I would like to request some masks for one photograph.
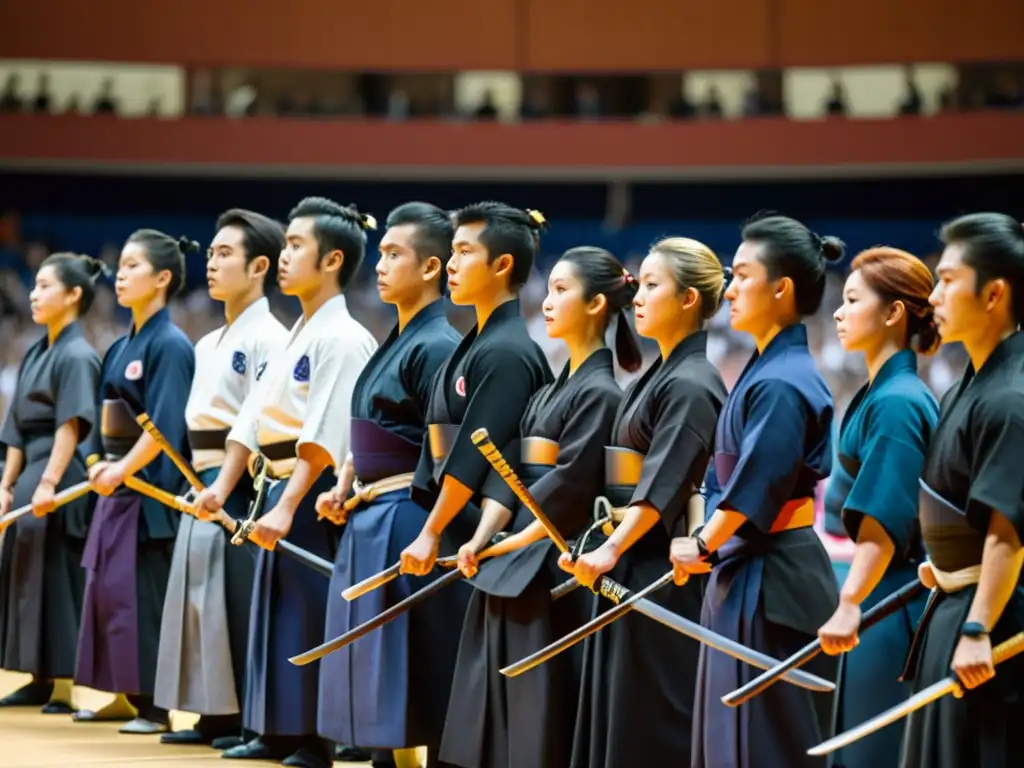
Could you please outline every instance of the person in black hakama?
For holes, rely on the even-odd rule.
[[[533,394],[553,378],[540,348],[529,337],[516,295],[529,276],[545,220],[539,212],[518,210],[500,203],[487,202],[473,205],[456,212],[452,254],[447,266],[449,290],[453,304],[474,306],[477,322],[433,380],[427,413],[428,435],[413,481],[412,498],[431,511],[415,540],[400,553],[401,572],[423,577],[433,569],[440,547],[452,554],[473,535],[480,520],[481,493],[492,468],[470,439],[473,431],[485,427],[496,445],[508,445],[518,434],[518,423]],[[438,676],[452,676],[454,659],[438,659]],[[456,644],[461,623],[445,628]],[[450,700],[463,692],[453,688]],[[432,760],[430,765],[441,765],[443,761]]]
[[[857,255],[844,289],[843,303],[835,313],[840,342],[847,352],[863,352],[870,379],[853,398],[843,418],[825,503],[826,509],[843,522],[857,547],[834,614],[818,631],[824,653],[840,656],[832,731],[838,734],[901,702],[909,689],[899,679],[907,649],[927,598],[923,595],[859,636],[862,612],[917,579],[917,566],[924,559],[918,523],[918,480],[938,416],[938,402],[917,374],[916,352],[931,354],[939,343],[929,300],[935,282],[930,269],[910,253],[880,246]],[[899,722],[830,756],[832,768],[896,768],[903,728]]]
[[[283,294],[297,297],[303,310],[283,348],[269,361],[260,386],[247,399],[227,439],[225,460],[216,481],[196,498],[196,507],[213,512],[222,506],[243,475],[250,454],[262,453],[269,465],[265,510],[249,537],[262,548],[257,561],[251,611],[243,726],[259,736],[221,754],[228,759],[282,760],[288,767],[323,768],[332,764],[332,748],[317,735],[318,665],[292,666],[288,658],[322,642],[329,581],[307,567],[274,551],[281,538],[323,559],[334,560],[336,541],[334,526],[316,515],[316,499],[333,486],[332,469],[342,467],[348,452],[351,400],[356,380],[377,346],[370,332],[350,316],[343,291],[355,275],[364,255],[367,229],[376,227],[371,217],[323,198],[306,198],[292,210],[278,269],[278,282]]]
[[[155,733],[168,729],[168,712],[154,705],[153,698],[161,618],[179,513],[122,486],[125,478],[131,475],[176,495],[187,490],[187,483],[155,441],[139,427],[134,418],[142,408],[171,445],[188,457],[187,433],[184,412],[194,369],[194,348],[184,333],[172,324],[166,303],[184,285],[185,253],[199,245],[184,238],[179,241],[154,230],[140,230],[128,238],[120,257],[115,288],[119,304],[132,310],[133,323],[130,332],[113,343],[103,359],[100,389],[102,404],[101,434],[95,452],[88,458],[90,483],[99,495],[82,562],[86,572],[85,597],[74,682],[98,690],[126,694],[138,717],[121,729],[126,733]],[[125,708],[120,698],[103,711],[77,714],[79,720],[123,719]]]
[[[243,743],[240,710],[243,698],[250,609],[256,557],[253,548],[230,546],[230,534],[218,521],[197,519],[186,513],[180,519],[164,607],[157,667],[155,703],[164,709],[186,711],[201,715],[192,728],[160,736],[163,744],[207,744],[222,750]],[[283,226],[257,213],[234,208],[219,217],[216,234],[208,250],[206,273],[210,297],[223,303],[227,324],[208,333],[196,345],[196,369],[186,409],[193,468],[204,486],[212,485],[220,471],[227,435],[249,393],[254,390],[270,358],[287,340],[287,331],[271,312],[264,287],[284,244]],[[252,496],[251,487],[241,483],[228,497],[223,510],[234,519],[245,519]]]
[[[22,517],[5,529],[0,564],[0,668],[32,674],[32,682],[0,700],[0,706],[43,706],[44,714],[71,714],[71,689],[83,600],[84,576],[80,563],[94,500],[88,495],[54,510],[54,493],[86,480],[86,468],[77,447],[87,440],[97,421],[96,395],[101,359],[85,338],[78,318],[90,309],[103,264],[95,259],[71,254],[54,254],[41,263],[30,298],[33,321],[46,327],[46,335],[29,348],[20,366],[13,401],[0,432],[0,441],[6,445],[6,461],[0,487],[0,516],[31,503],[34,515]]]
[[[838,606],[838,591],[831,563],[813,526],[815,485],[831,471],[833,399],[824,380],[816,370],[800,318],[817,312],[824,294],[826,261],[841,258],[843,246],[837,239],[819,237],[797,221],[777,215],[763,215],[748,222],[733,263],[734,278],[727,291],[731,328],[751,334],[758,346],[724,405],[716,432],[714,460],[705,478],[707,522],[697,535],[673,539],[671,558],[678,578],[707,569],[707,556],[717,553],[702,609],[701,623],[717,633],[779,659],[785,659],[811,641]],[[695,705],[692,768],[796,768],[825,765],[825,759],[805,754],[829,730],[831,699],[780,682],[741,707],[730,710],[720,699],[760,672],[726,655],[702,647]],[[807,665],[809,671],[826,679],[835,678],[835,658],[822,655]]]
[[[572,631],[589,618],[590,602],[582,589],[552,604],[550,590],[565,577],[557,567],[558,551],[541,526],[498,475],[490,475],[482,495],[501,504],[489,505],[473,539],[459,549],[459,566],[475,588],[464,623],[453,684],[458,694],[450,700],[441,757],[445,762],[468,768],[563,768],[570,761],[579,687],[582,647],[571,649],[519,678],[505,678],[498,671]],[[603,491],[604,449],[622,393],[614,379],[613,356],[603,341],[610,321],[616,317],[616,351],[623,369],[637,371],[643,358],[625,316],[636,291],[636,283],[613,255],[599,248],[581,247],[565,252],[548,277],[548,294],[542,307],[549,337],[562,339],[569,347],[569,360],[557,380],[539,390],[530,401],[520,425],[520,437],[504,453],[552,523],[569,539],[587,529],[590,503]],[[475,554],[511,523],[511,535],[498,546],[502,556],[479,563]]]
[[[588,587],[603,573],[632,590],[641,590],[665,574],[670,537],[693,530],[701,522],[697,491],[713,449],[715,424],[726,395],[725,385],[706,355],[707,335],[702,327],[717,311],[725,283],[724,269],[715,254],[703,244],[686,238],[668,238],[655,244],[641,266],[634,303],[637,332],[656,341],[661,355],[628,390],[619,406],[605,453],[605,495],[621,520],[613,534],[596,549],[572,562],[568,554],[562,555],[558,564]],[[571,768],[618,768],[622,766],[684,765],[688,761],[698,643],[644,617],[630,612],[585,641],[582,683]],[[661,589],[649,598],[675,613],[696,621],[701,608],[702,578],[680,589]],[[598,599],[594,612],[610,607]]]
[[[318,512],[342,526],[328,601],[325,636],[331,639],[367,621],[422,587],[426,580],[404,575],[351,603],[340,595],[348,587],[397,563],[401,550],[417,536],[428,513],[411,498],[409,490],[425,438],[430,381],[458,345],[459,335],[447,320],[442,294],[445,268],[451,249],[453,229],[449,214],[434,206],[415,202],[400,206],[389,214],[376,269],[380,299],[397,307],[398,323],[361,372],[353,391],[350,451],[335,489],[318,500]],[[461,625],[469,589],[455,584],[353,644],[322,658],[318,733],[340,744],[371,745],[374,766],[392,765],[392,749],[398,762],[409,758],[412,747],[425,746],[434,753],[440,743],[457,645],[454,628]],[[354,490],[348,511],[343,506]]]
[[[1024,655],[993,667],[992,648],[1024,629],[1024,587],[1021,583],[1024,528],[1024,475],[1020,465],[1024,450],[1024,335],[1018,330],[1024,313],[1024,227],[1001,213],[967,215],[946,225],[941,232],[945,247],[937,269],[939,280],[931,299],[942,343],[961,342],[971,360],[963,376],[943,397],[939,424],[926,457],[920,493],[920,525],[929,560],[918,569],[924,584],[937,587],[922,619],[909,654],[905,674],[917,692],[954,672],[967,691],[961,700],[948,695],[911,714],[906,722],[900,764],[904,768],[1009,768],[1023,763],[1016,731],[1024,721]]]

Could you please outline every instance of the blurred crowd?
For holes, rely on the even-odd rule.
[[[510,75],[516,82],[514,99],[491,88],[482,88],[472,104],[456,98],[457,73],[428,73],[388,74],[286,70],[198,69],[187,72],[184,114],[196,115],[266,116],[316,118],[373,117],[399,121],[416,118],[487,120],[501,119],[540,120],[553,118],[586,120],[616,118],[658,120],[745,118],[793,114],[786,97],[782,70],[751,71],[738,108],[728,110],[715,79],[701,79],[697,89],[682,88],[687,73],[594,76]],[[988,109],[1024,109],[1024,67],[1021,63],[964,65],[952,68],[949,79],[924,86],[913,65],[904,67],[902,93],[891,106],[893,115],[924,114],[926,102],[936,106],[932,111],[968,111]],[[116,77],[105,77],[85,92],[75,93],[57,103],[48,73],[41,70],[35,83],[25,82],[16,71],[9,74],[0,93],[0,112],[121,114]],[[842,78],[834,72],[818,110],[825,117],[855,116]],[[157,95],[148,104],[148,115],[166,114]]]
[[[0,340],[0,415],[4,413],[15,384],[19,364],[28,346],[41,336],[42,330],[31,322],[28,299],[36,269],[49,252],[44,243],[34,242],[0,251]],[[830,272],[823,308],[807,322],[812,349],[820,369],[830,384],[840,413],[867,377],[861,356],[847,354],[838,344],[832,313],[841,302],[843,275]],[[396,320],[393,309],[378,300],[372,268],[374,256],[369,253],[366,265],[346,293],[352,314],[382,341]],[[728,385],[732,386],[753,350],[749,338],[729,330],[726,306],[710,322],[709,356],[719,368]],[[174,321],[195,341],[223,323],[222,306],[208,298],[204,285],[193,285],[173,302],[171,310]],[[101,353],[129,327],[130,316],[116,304],[111,283],[99,291],[92,309],[83,321],[88,339]],[[568,360],[562,343],[547,338],[541,308],[546,292],[546,268],[536,269],[521,295],[530,334],[544,350],[555,372]],[[941,350],[934,358],[921,358],[920,374],[938,396],[945,392],[962,370],[967,358],[958,347]],[[275,293],[270,297],[275,314],[288,326],[299,316],[298,304],[293,300]],[[471,311],[450,306],[451,321],[463,332],[475,323]],[[643,253],[622,255],[631,271],[637,272]],[[111,266],[117,265],[118,249],[112,246],[99,256]],[[655,345],[645,345],[648,363],[658,355]],[[545,254],[540,263],[551,264],[558,254]],[[618,370],[620,381],[625,386],[631,376]]]

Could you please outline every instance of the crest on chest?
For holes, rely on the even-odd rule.
[[[234,351],[232,357],[232,370],[239,375],[245,375],[247,368],[247,358],[243,351]]]
[[[303,355],[297,362],[293,370],[293,378],[296,382],[305,383],[309,381],[310,377],[310,363],[308,355]]]
[[[456,381],[454,387],[456,394],[464,398],[466,397],[466,382],[464,376],[459,376]]]
[[[129,381],[137,381],[141,379],[144,371],[142,360],[134,360],[129,362],[125,369],[124,376]]]

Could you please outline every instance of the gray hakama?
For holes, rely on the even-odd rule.
[[[5,530],[0,561],[0,669],[29,673],[40,681],[73,676],[85,578],[80,563],[94,498],[89,495],[61,507],[43,519],[27,514]],[[24,452],[24,466],[14,485],[13,509],[29,504],[50,457],[57,428],[73,419],[78,419],[80,441],[85,441],[97,419],[95,393],[100,367],[99,357],[84,339],[79,323],[70,324],[49,347],[45,337],[29,349],[20,367],[14,398],[0,433],[0,442]],[[87,479],[83,459],[76,451],[57,487],[58,492]]]
[[[181,520],[173,556],[164,607],[157,669],[155,702],[159,707],[209,715],[234,715],[240,713],[244,689],[245,660],[256,554],[252,546],[230,545],[230,534],[219,523],[207,522],[185,515]],[[238,520],[246,516],[251,495],[244,480],[226,500],[224,511]],[[215,481],[219,470],[214,468],[199,473],[200,480],[207,486]]]

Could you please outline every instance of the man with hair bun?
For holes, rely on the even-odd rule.
[[[343,634],[409,596],[425,584],[425,580],[405,575],[350,603],[342,597],[343,590],[389,567],[419,532],[428,512],[408,495],[426,433],[425,417],[432,378],[458,345],[459,336],[447,320],[442,294],[454,227],[447,212],[427,203],[409,202],[391,211],[380,245],[376,271],[379,296],[397,310],[397,324],[360,374],[353,393],[350,450],[335,488],[317,501],[318,512],[342,527],[328,603],[326,638]],[[320,661],[319,734],[339,743],[373,745],[373,766],[392,766],[392,749],[398,766],[416,765],[414,747],[426,746],[430,755],[440,745],[458,639],[469,589],[452,587],[415,606],[408,614]]]
[[[418,536],[401,552],[401,572],[422,576],[433,570],[443,535],[453,521],[459,520],[444,545],[451,555],[476,532],[484,484],[492,468],[470,439],[472,431],[485,427],[496,446],[505,446],[518,436],[519,422],[533,393],[553,379],[545,356],[528,335],[517,294],[528,279],[539,243],[539,232],[547,225],[540,212],[520,210],[499,202],[483,202],[465,207],[454,214],[455,234],[447,269],[449,293],[454,304],[474,307],[477,322],[435,377],[426,415],[428,432],[412,487],[413,498],[431,511]]]
[[[210,744],[221,750],[242,744],[241,705],[243,700],[250,606],[255,564],[251,549],[229,546],[230,534],[217,521],[181,517],[164,606],[157,666],[156,703],[164,709],[187,711],[201,715],[192,729],[162,735],[161,744]],[[215,482],[225,456],[225,442],[243,404],[261,378],[270,358],[287,342],[287,329],[272,315],[265,292],[284,244],[284,229],[279,223],[252,211],[233,208],[220,216],[206,256],[206,274],[210,298],[224,303],[225,325],[205,335],[196,346],[196,370],[186,410],[193,467],[205,487]],[[226,498],[225,511],[236,519],[245,517],[251,493],[241,484]]]
[[[278,283],[283,293],[298,298],[302,311],[283,348],[269,360],[260,386],[244,404],[227,439],[224,462],[215,482],[196,499],[196,507],[212,513],[224,506],[251,458],[261,454],[269,469],[264,514],[257,519],[249,538],[262,548],[256,566],[249,637],[245,700],[242,707],[243,726],[259,736],[222,754],[229,759],[283,760],[285,765],[301,768],[329,768],[333,750],[317,736],[318,666],[295,667],[287,659],[323,641],[328,582],[322,575],[273,551],[282,538],[326,560],[334,559],[336,538],[330,522],[316,518],[315,503],[318,495],[329,490],[347,455],[351,400],[356,380],[377,346],[370,332],[350,316],[343,292],[357,272],[365,251],[366,231],[376,226],[372,217],[323,198],[306,198],[292,210],[278,267]]]

